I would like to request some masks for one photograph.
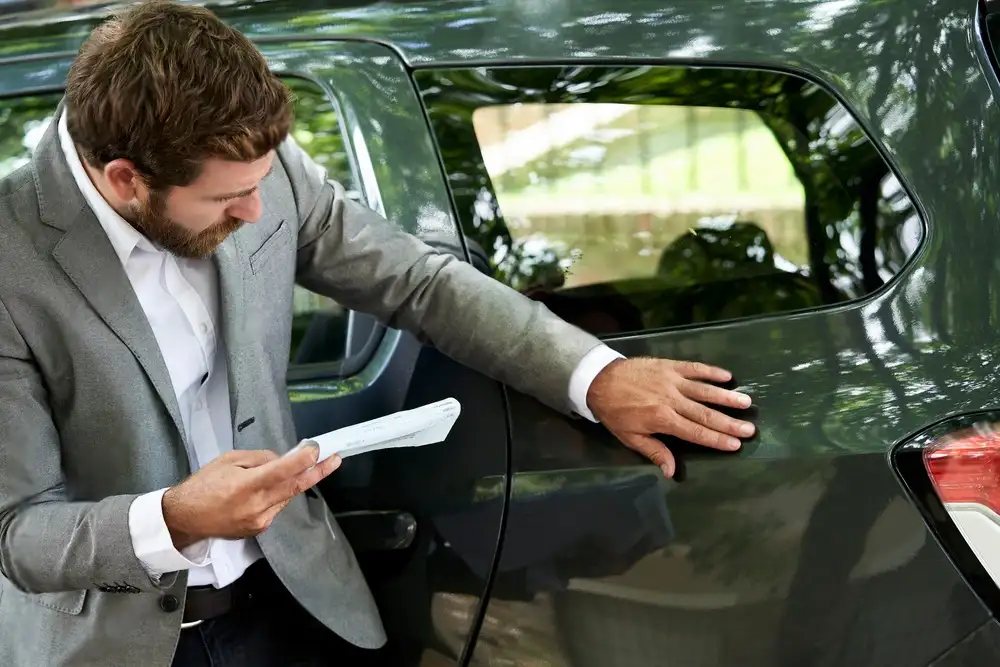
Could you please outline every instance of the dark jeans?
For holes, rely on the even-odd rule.
[[[366,667],[380,664],[376,656],[382,652],[360,649],[341,639],[306,612],[275,577],[262,593],[254,595],[252,602],[223,616],[208,620],[195,627],[182,630],[178,647],[172,667],[316,667],[335,666]]]

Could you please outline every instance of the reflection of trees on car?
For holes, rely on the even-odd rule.
[[[322,90],[313,82],[296,77],[288,77],[283,80],[292,94],[295,118],[292,133],[294,139],[316,162],[327,169],[331,178],[340,182],[349,190],[356,189],[357,185],[353,176],[339,123],[337,110]]]
[[[6,176],[17,168],[28,163],[31,153],[54,114],[61,95],[41,95],[32,97],[20,97],[0,101],[0,177]]]
[[[782,262],[763,229],[751,222],[739,221],[726,226],[698,228],[680,237],[662,252],[658,267],[656,292],[668,298],[646,297],[643,309],[646,328],[656,328],[700,322],[734,319],[769,312],[782,312],[814,307],[822,304],[821,294],[806,272],[786,261]]]
[[[284,79],[293,96],[295,117],[292,132],[293,139],[320,165],[327,169],[330,178],[340,181],[349,191],[356,187],[340,128],[336,109],[321,89],[313,82],[296,77]],[[298,288],[295,295],[296,302],[293,317],[290,356],[292,363],[308,363],[338,361],[343,357],[347,331],[347,313],[331,300]],[[303,342],[310,343],[303,348]]]
[[[919,224],[912,206],[883,162],[855,121],[841,110],[833,97],[810,82],[773,73],[742,70],[576,67],[450,71],[441,77],[430,71],[417,73],[440,142],[465,233],[492,252],[491,261],[497,278],[541,301],[568,320],[600,334],[614,334],[800,310],[839,303],[874,292],[888,275],[898,272],[913,248],[906,234]],[[759,220],[745,213],[726,220],[700,219],[662,248],[654,270],[646,276],[567,286],[557,273],[565,272],[579,246],[547,244],[543,234],[520,239],[504,217],[504,198],[487,172],[472,117],[476,108],[519,103],[606,102],[739,108],[759,116],[789,163],[803,194],[802,232],[808,248],[800,257],[783,257]],[[792,447],[833,451],[858,441],[864,424],[842,424],[840,405],[861,401],[872,403],[868,415],[887,399],[860,391],[868,383],[883,383],[885,369],[869,340],[852,340],[853,331],[826,329],[818,319],[814,338],[797,341],[796,357],[814,360],[821,373],[792,368],[779,386],[768,380],[760,386],[807,397],[808,414],[773,415],[759,446],[775,449],[776,458],[731,465],[700,462],[703,477],[668,498],[679,544],[691,552],[685,561],[723,582],[749,581],[772,587],[786,586],[784,575],[805,564],[778,560],[778,556],[795,558],[795,550],[760,542],[784,516],[744,510],[745,499],[766,498],[784,488],[824,489],[836,473],[822,459],[784,460],[782,454]],[[749,393],[756,395],[755,378],[739,378]],[[829,369],[851,368],[852,383],[846,385],[840,372]],[[870,522],[848,538],[864,540]],[[761,168],[748,153],[746,169]],[[776,337],[771,343],[779,348],[787,342]],[[712,170],[712,164],[702,162],[699,170]]]
[[[468,215],[467,233],[493,252],[491,259],[497,278],[537,299],[564,305],[568,314],[586,296],[603,300],[626,300],[643,313],[644,328],[694,323],[836,303],[871,292],[882,283],[881,273],[897,271],[907,256],[899,237],[913,210],[893,211],[882,200],[880,190],[887,175],[883,160],[832,96],[803,80],[767,72],[654,68],[636,75],[634,68],[622,68],[596,78],[591,67],[560,70],[554,80],[552,68],[448,72],[448,78],[426,86],[424,96],[439,134],[450,138],[442,147],[459,210]],[[567,287],[557,274],[571,270],[576,256],[585,251],[579,246],[560,247],[541,233],[516,239],[504,217],[485,165],[471,117],[476,108],[524,103],[600,102],[607,99],[644,105],[743,108],[761,118],[786,156],[805,193],[804,215],[809,259],[802,267],[788,262],[773,262],[768,276],[752,255],[739,260],[746,276],[733,274],[725,291],[690,283],[686,292],[671,284],[610,279],[599,285]],[[693,228],[700,249],[726,255],[726,243],[745,244],[746,228],[736,223],[723,232],[702,224]],[[547,173],[569,157],[540,159],[537,168]],[[674,270],[705,272],[693,258],[686,258]],[[503,177],[527,183],[527,167]],[[657,279],[671,274],[662,261]],[[754,155],[748,155],[747,169],[754,170]],[[628,213],[617,216],[627,229]],[[562,290],[558,299],[545,293]],[[699,169],[712,170],[712,164],[701,164]],[[636,261],[623,254],[621,262]],[[614,333],[605,326],[599,333]],[[682,235],[674,243],[686,244]],[[696,307],[699,296],[705,307]]]

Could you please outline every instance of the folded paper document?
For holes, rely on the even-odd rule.
[[[369,421],[349,426],[307,439],[302,442],[315,442],[320,448],[318,462],[338,453],[342,458],[388,448],[421,446],[441,442],[447,438],[461,411],[460,403],[453,397],[417,408],[399,412]]]

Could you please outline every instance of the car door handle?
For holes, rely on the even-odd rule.
[[[415,517],[408,512],[397,510],[372,510],[335,513],[336,519],[354,550],[360,553],[402,550],[406,549],[412,544],[416,534],[417,524]]]

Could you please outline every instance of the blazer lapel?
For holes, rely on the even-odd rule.
[[[243,317],[245,296],[244,289],[242,254],[236,238],[237,234],[231,234],[215,252],[214,260],[218,269],[221,295],[220,308],[228,370],[231,416],[234,422],[240,414],[239,407],[239,396],[247,365],[246,357],[249,351]]]
[[[38,145],[31,160],[42,222],[65,232],[52,251],[52,256],[106,324],[128,347],[141,365],[153,387],[166,407],[183,439],[187,441],[174,389],[152,330],[109,239],[78,188],[60,147],[56,127],[62,104]]]
[[[162,400],[182,437],[186,438],[174,389],[157,343],[146,316],[134,293],[119,259],[96,218],[87,207],[54,248],[53,257],[111,330],[126,344],[143,368],[149,380]]]

